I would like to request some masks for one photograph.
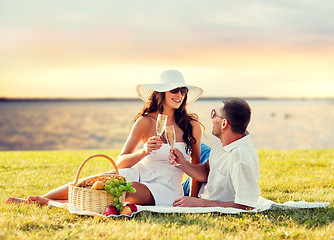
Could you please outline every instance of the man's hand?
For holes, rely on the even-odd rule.
[[[183,196],[183,197],[176,199],[173,204],[174,207],[197,207],[201,206],[201,200],[203,199],[193,197]]]
[[[252,207],[235,203],[231,201],[229,202],[219,202],[205,199],[192,197],[184,196],[183,197],[176,199],[173,204],[174,207],[215,207],[234,208],[246,210],[251,210],[255,208],[253,207]]]
[[[180,165],[182,165],[187,162],[184,157],[182,153],[179,149],[175,148],[171,149],[170,150],[170,154],[168,160],[171,165],[178,167],[180,167]]]

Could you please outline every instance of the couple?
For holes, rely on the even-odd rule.
[[[257,184],[259,177],[259,167],[258,156],[252,144],[246,129],[250,119],[250,107],[244,100],[233,98],[225,100],[217,109],[213,109],[211,113],[213,124],[212,132],[217,138],[212,147],[209,159],[206,163],[201,163],[201,129],[199,121],[196,115],[187,113],[186,105],[196,101],[203,92],[201,88],[186,84],[181,73],[174,70],[168,70],[161,74],[159,80],[156,84],[142,84],[137,86],[137,93],[146,104],[136,118],[129,136],[117,160],[117,166],[121,175],[126,177],[127,181],[132,181],[137,193],[127,193],[125,201],[143,205],[157,205],[186,207],[193,206],[207,207],[211,206],[232,207],[244,209],[251,209],[255,207],[259,194],[259,188]],[[68,198],[68,186],[64,185],[42,196],[31,196],[26,199],[14,198],[8,198],[6,202],[16,202],[37,203],[46,206],[50,200],[66,202]],[[167,115],[167,125],[174,125],[176,136],[176,142],[173,150],[169,147],[164,136],[160,138],[156,136],[155,124],[159,113]],[[182,177],[184,172],[193,178],[189,197],[183,196],[183,190],[181,185]],[[198,194],[198,182],[204,182]],[[142,149],[138,147],[143,143]],[[178,167],[173,165],[179,163]]]

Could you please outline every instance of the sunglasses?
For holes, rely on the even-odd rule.
[[[187,87],[183,87],[181,88],[177,88],[170,90],[170,93],[175,94],[176,94],[180,91],[182,96],[186,95],[188,92],[188,88]]]
[[[224,119],[224,117],[217,115],[216,110],[214,109],[212,109],[211,114],[211,119],[214,119],[216,117],[220,117],[218,118]]]
[[[211,119],[215,119],[213,118],[218,117],[222,119],[226,119],[227,121],[230,125],[235,126],[232,122],[231,124],[231,120],[230,122],[227,118],[217,115],[217,113],[215,109],[212,109],[211,114]]]

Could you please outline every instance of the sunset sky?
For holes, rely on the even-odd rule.
[[[138,1],[92,0],[60,0],[56,1],[36,0],[25,1],[9,0],[0,0],[0,97],[39,98],[48,97],[75,98],[136,97],[135,86],[140,83],[154,82],[162,71],[169,69],[177,69],[183,73],[187,83],[197,85],[203,88],[205,97],[237,96],[242,97],[334,97],[334,4],[332,0],[238,1],[217,0],[209,1],[190,0],[180,1],[173,0],[163,1],[144,0]]]

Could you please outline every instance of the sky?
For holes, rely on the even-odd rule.
[[[290,0],[274,1],[270,0],[244,1],[210,0],[206,1],[192,0],[177,1],[135,0],[129,1],[101,0],[97,1],[85,0],[59,0],[55,1],[41,0],[20,1],[16,0],[0,0],[0,97],[13,98],[86,98],[136,97],[136,84],[156,82],[162,70],[175,69],[182,72],[187,83],[204,88],[204,97],[277,97],[310,98],[334,97],[334,5],[332,0]]]

